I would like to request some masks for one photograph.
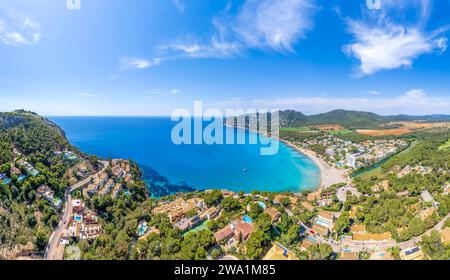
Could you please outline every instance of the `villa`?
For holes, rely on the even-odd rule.
[[[271,222],[273,223],[275,222],[280,218],[281,214],[277,209],[273,208],[266,208],[264,211],[264,213],[267,213],[271,218]]]
[[[266,255],[263,259],[264,260],[274,261],[283,260],[298,260],[294,253],[290,251],[286,248],[277,242],[273,246]]]
[[[221,241],[229,239],[233,237],[234,235],[233,229],[232,229],[230,225],[227,225],[226,227],[216,232],[214,235],[216,242],[221,242]]]

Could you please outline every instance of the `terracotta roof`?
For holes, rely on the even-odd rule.
[[[355,226],[350,226],[350,230],[352,233],[356,233],[365,232],[366,230],[366,226],[364,225],[353,225]]]
[[[379,242],[383,241],[390,240],[392,236],[390,232],[384,232],[386,233],[378,234],[353,234],[353,240],[356,241],[360,241],[371,242],[369,241],[375,242]]]
[[[279,243],[275,243],[263,259],[264,260],[298,260],[294,253],[293,253]]]
[[[448,227],[444,229],[441,233],[442,243],[443,241],[444,245],[446,245],[450,244],[450,227]]]
[[[342,252],[340,255],[339,260],[359,260],[359,257],[357,253],[355,252]]]
[[[320,211],[318,214],[318,216],[319,216],[326,219],[333,220],[334,216],[333,213],[328,212],[324,211]]]
[[[226,227],[218,231],[214,234],[214,236],[217,242],[219,242],[225,239],[227,239],[233,236],[233,232],[230,226],[228,224]]]

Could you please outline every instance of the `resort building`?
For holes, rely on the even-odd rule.
[[[310,238],[305,238],[307,239],[304,239],[300,245],[300,250],[303,251],[307,251],[309,247],[310,247],[316,244],[317,243]]]
[[[311,204],[310,203],[305,201],[306,202],[302,202],[301,206],[302,205],[306,210],[311,212],[315,210],[315,207]]]
[[[364,225],[352,225],[354,226],[350,226],[350,232],[353,234],[365,234],[367,233],[366,228],[366,226]]]
[[[163,214],[167,214],[172,224],[176,223],[179,220],[184,217],[188,212],[197,208],[202,210],[204,206],[204,203],[202,199],[196,198],[185,200],[182,198],[178,198],[177,200],[166,203],[159,206],[152,210],[153,215]]]
[[[298,260],[294,253],[290,251],[286,248],[277,242],[273,246],[266,255],[263,259],[264,260],[274,261],[281,260]]]
[[[75,238],[79,240],[92,240],[98,237],[101,233],[101,226],[98,221],[98,218],[94,212],[88,209],[85,209],[82,201],[78,199],[72,200],[73,206],[73,214],[70,220],[68,231],[68,236]]]
[[[266,208],[264,211],[264,213],[267,213],[271,218],[271,222],[273,223],[275,222],[280,218],[281,214],[277,209],[273,208]]]

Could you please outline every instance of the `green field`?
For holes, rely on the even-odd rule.
[[[450,149],[450,138],[445,144],[439,147],[439,149],[440,151]]]
[[[300,131],[304,132],[311,131],[308,127],[287,127],[285,128],[281,128],[281,131]]]
[[[352,131],[350,130],[341,130],[337,131],[330,131],[329,134],[334,135],[344,135],[352,133]]]

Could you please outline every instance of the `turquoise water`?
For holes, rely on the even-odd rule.
[[[138,163],[143,171],[145,180],[154,196],[159,196],[181,191],[190,191],[194,189],[224,189],[249,192],[253,190],[278,192],[285,191],[299,191],[316,188],[319,183],[319,169],[310,159],[281,143],[279,152],[272,156],[263,156],[259,154],[262,144],[254,145],[247,144],[243,145],[174,145],[171,140],[171,130],[176,123],[167,118],[101,117],[51,117],[50,119],[62,127],[71,143],[84,152],[104,157],[132,159]],[[239,130],[235,133],[244,134],[248,137],[248,132]],[[223,127],[227,133],[233,128]]]

